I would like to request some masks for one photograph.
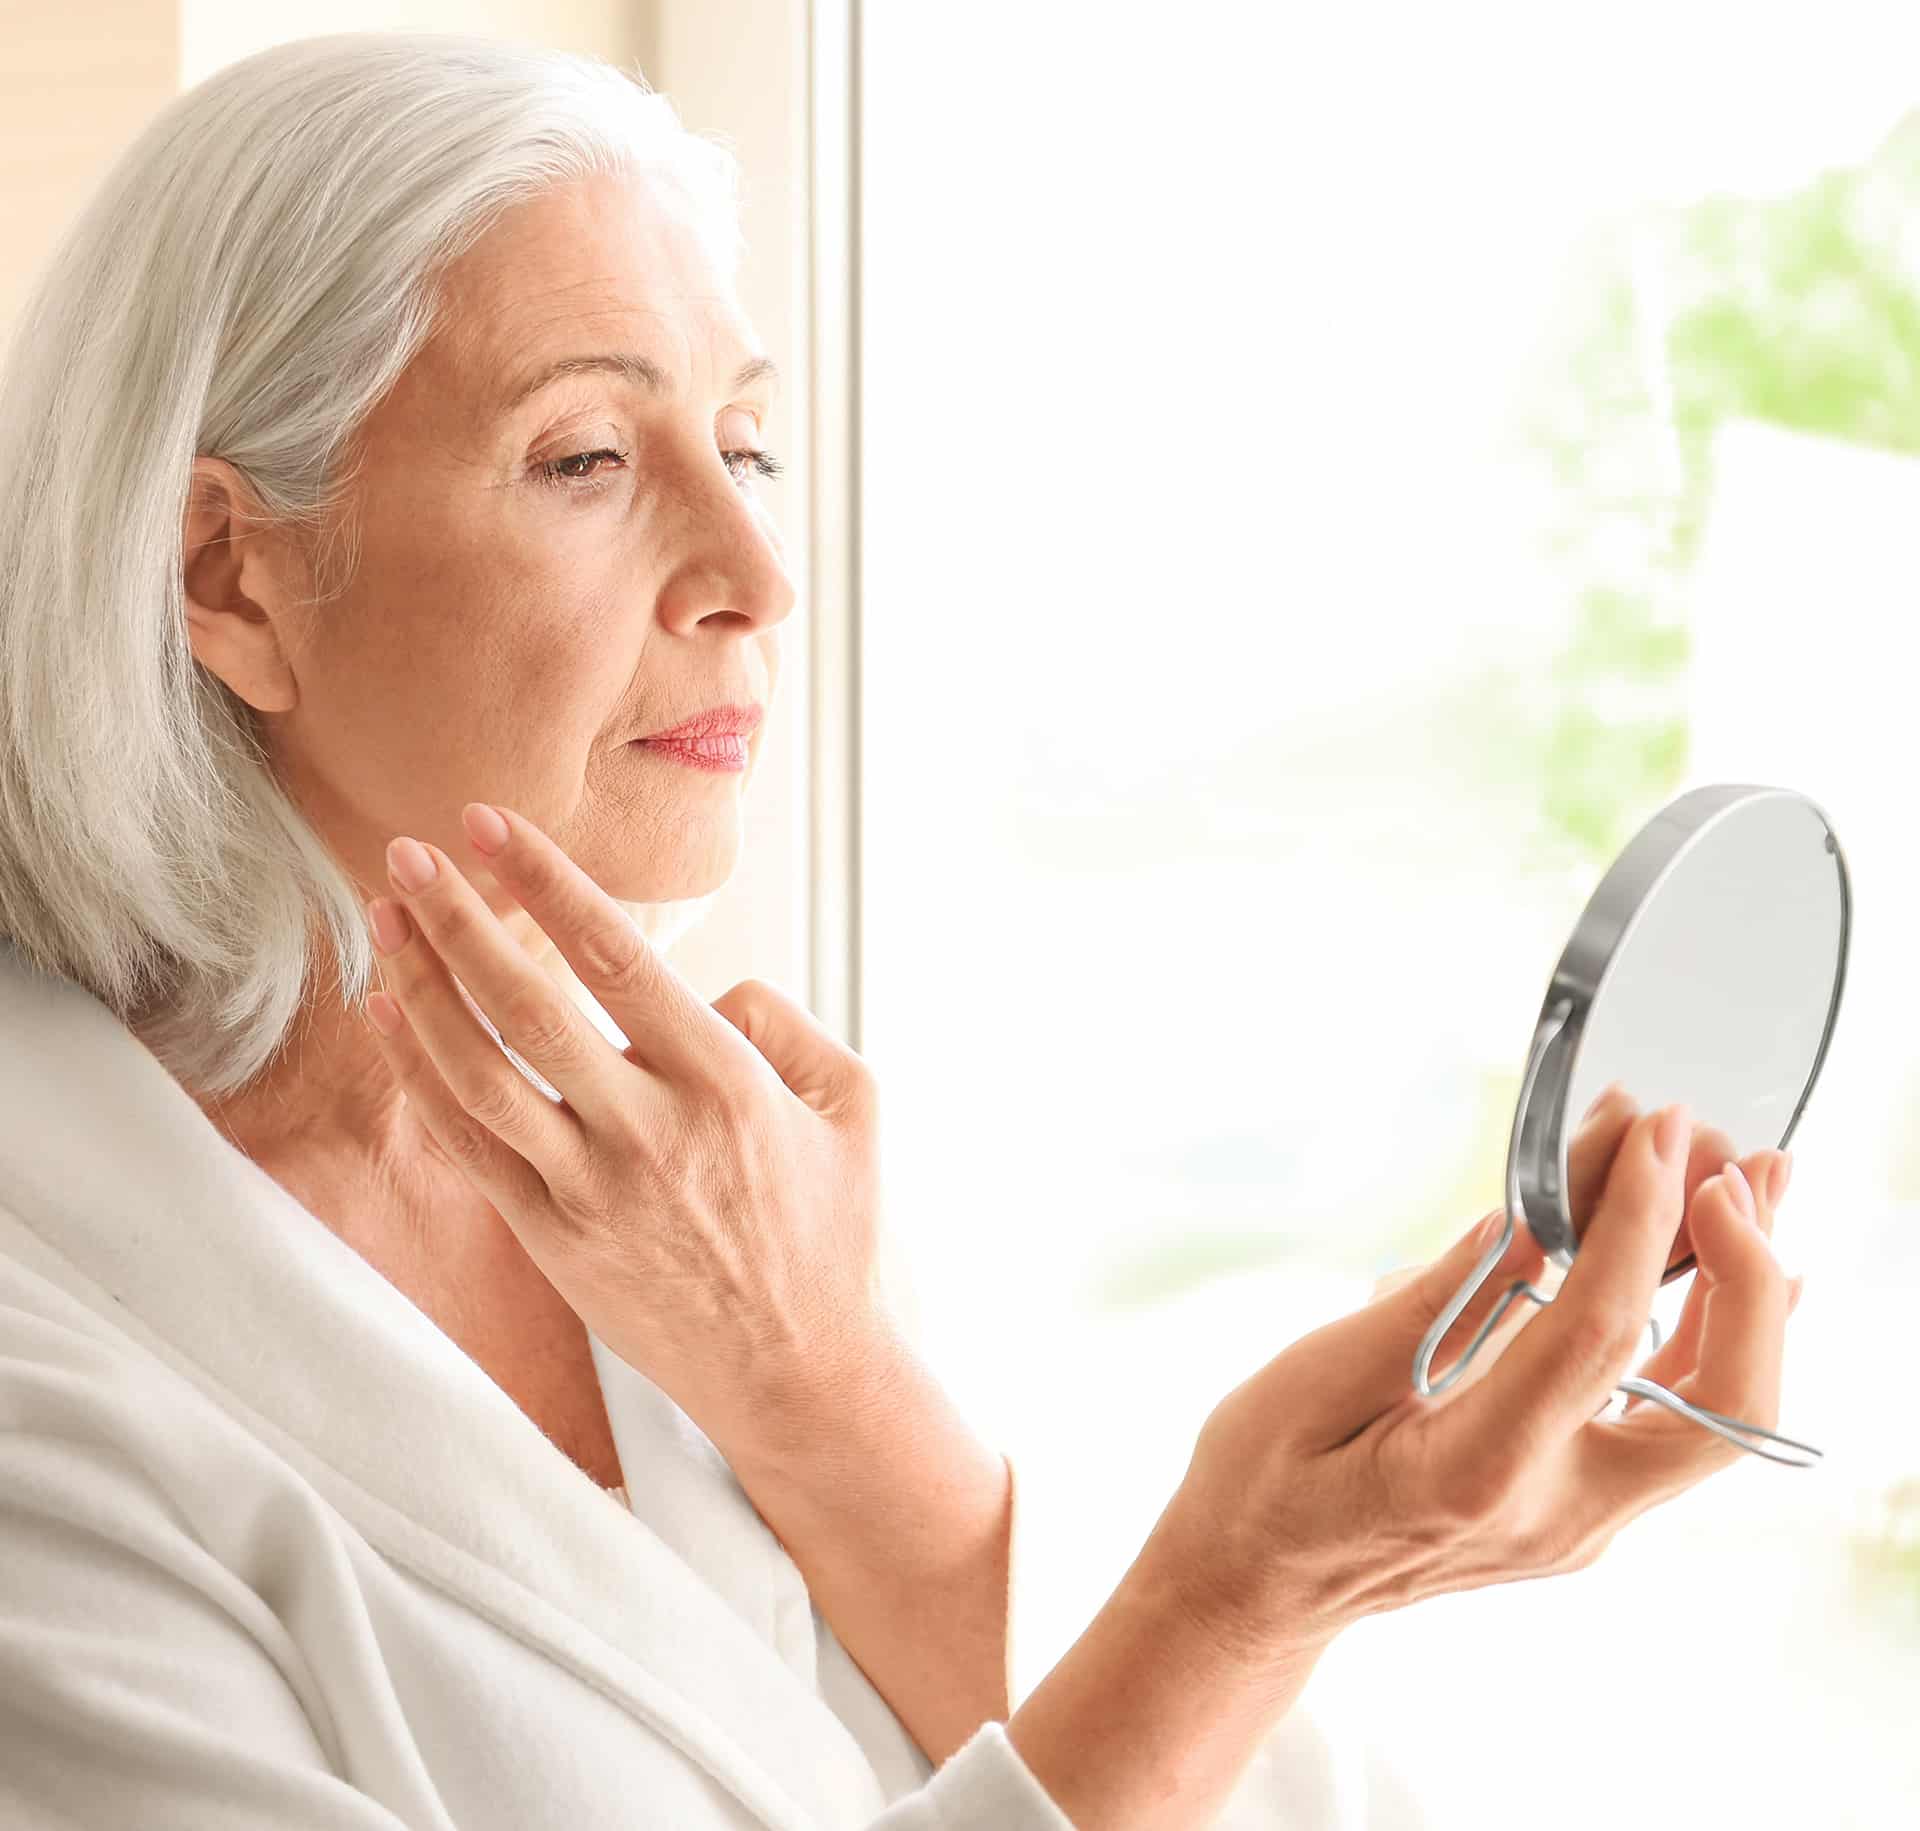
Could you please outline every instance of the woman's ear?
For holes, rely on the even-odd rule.
[[[196,659],[243,700],[263,713],[287,711],[297,703],[297,686],[287,660],[293,633],[293,595],[285,590],[275,564],[282,550],[243,475],[226,460],[201,456],[194,459],[183,526],[183,582],[189,642]]]

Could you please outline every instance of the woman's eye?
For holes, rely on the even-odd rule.
[[[779,476],[783,468],[780,461],[764,450],[744,449],[722,453],[729,469],[733,469],[736,460],[748,463],[758,475],[770,479]],[[736,482],[745,483],[748,479],[739,472],[735,471]]]
[[[584,494],[599,486],[602,460],[625,462],[629,454],[613,448],[599,448],[568,455],[541,463],[536,472],[542,483]],[[723,452],[722,457],[737,483],[745,485],[750,479],[738,466],[745,465],[760,476],[770,478],[780,475],[783,468],[779,460],[763,450],[742,449]]]
[[[601,448],[572,454],[540,463],[537,474],[544,483],[563,488],[596,481],[598,460],[617,460],[624,462],[628,454],[613,448]],[[575,466],[588,466],[593,468],[579,469]]]

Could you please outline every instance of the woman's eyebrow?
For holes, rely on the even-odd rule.
[[[495,404],[495,417],[504,417],[541,390],[573,374],[594,371],[612,372],[657,394],[667,394],[673,386],[664,370],[644,355],[627,352],[565,356],[548,363]],[[735,376],[731,391],[739,393],[764,380],[778,386],[781,372],[767,356],[751,358]]]

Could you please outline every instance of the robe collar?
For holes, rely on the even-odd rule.
[[[681,1553],[578,1468],[432,1319],[227,1139],[130,1029],[84,986],[34,968],[3,935],[0,942],[0,1199],[64,1268],[61,1281],[264,1438],[378,1551],[584,1678],[664,1736],[776,1831],[870,1821],[887,1803],[872,1763],[846,1725],[797,1671],[790,1626],[784,1652]],[[659,1388],[592,1338],[627,1488],[640,1497],[649,1472],[628,1460],[651,1437],[637,1408],[667,1404]]]

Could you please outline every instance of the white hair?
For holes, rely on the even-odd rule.
[[[184,614],[183,527],[193,458],[227,459],[312,556],[323,604],[349,581],[359,556],[349,500],[356,432],[432,331],[440,273],[507,208],[553,183],[608,170],[643,171],[677,183],[720,271],[735,278],[742,252],[736,157],[724,139],[692,133],[643,76],[590,57],[459,34],[341,33],[286,42],[229,65],[167,104],[116,162],[45,264],[13,330],[0,376],[0,931],[36,966],[78,982],[103,1001],[186,1086],[225,1098],[269,1066],[310,997],[359,1003],[376,982],[359,893],[272,774],[254,710],[192,656]],[[624,906],[641,932],[665,946],[711,899]]]

